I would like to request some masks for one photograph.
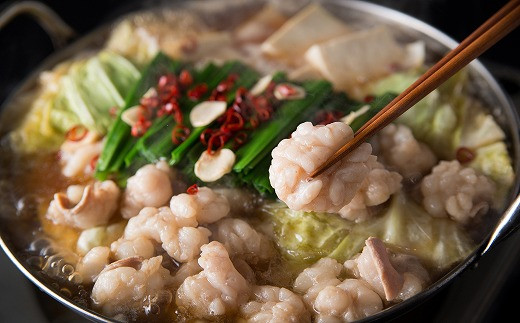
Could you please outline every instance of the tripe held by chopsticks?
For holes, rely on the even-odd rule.
[[[520,24],[520,0],[512,0],[490,18],[432,67],[356,132],[355,137],[343,146],[313,172],[310,175],[309,180],[316,177],[356,148],[369,137],[386,126],[464,67],[479,56],[496,43]]]

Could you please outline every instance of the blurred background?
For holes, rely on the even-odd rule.
[[[520,287],[520,233],[518,231],[489,253],[474,267],[465,272],[448,287],[429,300],[397,320],[401,322],[479,322],[500,321],[516,315],[515,293]],[[0,105],[8,95],[42,60],[53,52],[53,44],[41,27],[27,16],[19,16],[0,31]],[[84,320],[36,288],[19,272],[1,250],[0,253],[0,322],[80,322]],[[373,0],[372,2],[401,11],[426,22],[434,26],[458,41],[462,40],[507,2],[503,0]],[[51,0],[43,2],[54,10],[76,31],[78,37],[124,13],[143,8],[158,1],[130,1],[116,0],[94,1],[73,1]],[[511,98],[516,106],[520,108],[520,30],[516,30],[484,54],[481,59]],[[0,11],[15,2],[11,1],[1,1]]]

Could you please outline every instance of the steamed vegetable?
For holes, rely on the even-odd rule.
[[[341,262],[351,258],[362,250],[365,240],[371,236],[378,237],[391,246],[400,246],[406,252],[416,255],[423,261],[439,270],[447,269],[452,265],[468,256],[474,247],[474,243],[456,223],[449,219],[435,218],[426,213],[423,208],[404,195],[399,194],[393,197],[390,206],[381,216],[363,223],[354,224],[333,214],[297,211],[290,210],[284,205],[274,205],[267,209],[274,226],[274,237],[277,244],[284,256],[296,263],[308,263],[325,256],[334,258]]]
[[[275,240],[283,255],[290,259],[307,263],[312,263],[320,258],[330,255],[352,230],[353,223],[343,220],[339,216],[331,214],[310,212],[296,211],[289,209],[283,204],[271,205],[267,210],[272,215],[268,219],[273,221],[273,229]],[[354,254],[359,250],[356,250],[352,253]]]
[[[54,149],[63,141],[64,133],[75,125],[81,124],[104,135],[113,122],[113,118],[110,113],[110,109],[119,107],[124,104],[124,98],[140,75],[139,71],[128,61],[118,55],[107,51],[103,51],[89,58],[76,61],[72,64],[60,65],[46,75],[42,90],[25,119],[22,125],[12,134],[19,150],[32,151],[36,149]]]
[[[469,148],[475,155],[475,159],[469,165],[498,183],[501,188],[496,195],[497,201],[504,198],[514,179],[514,174],[511,160],[504,142],[505,134],[491,114],[487,113],[480,103],[464,95],[460,95],[467,80],[467,72],[463,70],[450,79],[439,88],[431,93],[396,120],[411,128],[416,138],[428,144],[436,154],[443,159],[450,160],[455,159],[458,148]],[[408,87],[420,75],[415,71],[397,73],[371,84],[370,89],[376,94],[388,91],[399,93]]]

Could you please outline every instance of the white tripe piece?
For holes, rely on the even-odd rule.
[[[172,282],[172,278],[169,271],[162,266],[162,256],[158,256],[150,259],[143,260],[136,257],[126,258],[113,263],[107,266],[99,275],[93,287],[91,296],[95,308],[99,309],[105,315],[111,316],[141,309],[144,302],[152,303],[153,302],[163,306],[171,302],[173,298],[169,286]]]
[[[239,306],[246,302],[249,297],[250,287],[245,279],[234,267],[224,246],[218,242],[214,241],[201,247],[202,253],[198,261],[203,270],[196,275],[187,277],[178,289],[176,297],[176,302],[179,307],[188,311],[196,317],[210,319],[229,313],[235,312]]]
[[[255,286],[252,290],[252,300],[240,307],[240,316],[252,323],[261,322],[273,323],[282,322],[311,322],[310,314],[307,310],[300,296],[287,289],[273,286]]]
[[[325,126],[313,126],[309,121],[299,125],[290,138],[282,140],[272,152],[272,163],[269,169],[269,175],[271,184],[275,190],[278,197],[288,205],[290,209],[309,211],[337,212],[352,200],[370,170],[368,163],[371,151],[370,144],[364,143],[340,161],[319,176],[308,182],[309,175],[323,163],[344,144],[353,138],[353,131],[349,126],[341,122],[335,122]]]
[[[478,214],[484,214],[491,207],[493,195],[495,188],[494,183],[484,175],[479,175],[473,168],[461,166],[457,160],[452,161],[441,161],[438,165],[434,167],[431,174],[423,178],[421,185],[421,191],[424,197],[423,201],[423,205],[426,211],[433,216],[438,217],[449,217],[460,223],[466,224]]]
[[[304,295],[304,299],[309,309],[313,310],[316,322],[335,322],[340,321],[349,322],[358,320],[376,313],[383,309],[383,302],[377,293],[364,281],[357,279],[347,279],[342,282],[338,279],[344,267],[332,258],[322,258],[312,266],[304,270],[296,279],[294,285],[294,290],[299,293]]]
[[[166,161],[160,161],[155,164],[149,164],[142,167],[132,176],[127,181],[127,186],[123,194],[121,209],[121,213],[124,218],[128,219],[135,216],[145,207],[159,207],[167,205],[168,201],[173,196],[172,181],[172,170],[169,166]]]
[[[83,257],[79,260],[76,266],[76,272],[81,275],[83,284],[89,284],[95,281],[95,280],[109,262],[110,253],[110,249],[107,247],[98,246],[93,248]]]
[[[252,226],[245,221],[237,218],[226,218],[217,222],[212,228],[212,239],[221,242],[226,248],[231,256],[239,256],[251,263],[268,260],[275,255],[275,250],[269,239],[261,233],[257,232]]]
[[[376,137],[380,148],[380,154],[385,164],[390,168],[397,171],[405,178],[409,178],[420,179],[423,175],[428,173],[437,162],[437,158],[428,146],[416,140],[410,128],[401,124],[390,124],[380,131]]]
[[[163,249],[173,258],[179,262],[186,262],[196,258],[200,252],[200,247],[208,242],[208,238],[211,233],[208,229],[201,227],[195,227],[196,223],[191,226],[185,226],[184,223],[179,223],[169,207],[162,207],[158,209],[151,207],[146,207],[136,216],[129,220],[123,237],[120,239],[129,240],[133,240],[141,237],[161,243]]]
[[[197,192],[194,194],[183,193],[172,197],[170,201],[170,208],[175,216],[178,223],[184,226],[188,225],[195,226],[199,224],[208,224],[213,223],[229,215],[230,207],[228,200],[225,196],[207,187],[198,187]]]
[[[395,193],[401,189],[402,176],[395,172],[386,170],[382,164],[377,161],[375,156],[370,156],[369,162],[367,163],[371,170],[363,181],[361,186],[352,200],[338,212],[342,217],[353,221],[360,222],[364,221],[372,217],[373,213],[370,211],[370,207],[376,206],[384,203]]]

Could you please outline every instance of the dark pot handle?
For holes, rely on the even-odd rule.
[[[40,24],[41,27],[47,32],[53,43],[55,49],[60,48],[67,44],[67,41],[77,33],[66,23],[51,9],[47,6],[39,2],[33,1],[23,1],[12,4],[0,13],[0,30],[14,18],[22,14],[27,14]]]
[[[515,231],[520,225],[518,218],[520,215],[520,194],[519,194],[505,212],[499,221],[492,233],[485,247],[481,253],[482,256],[487,252],[494,246],[503,240],[509,235]]]

